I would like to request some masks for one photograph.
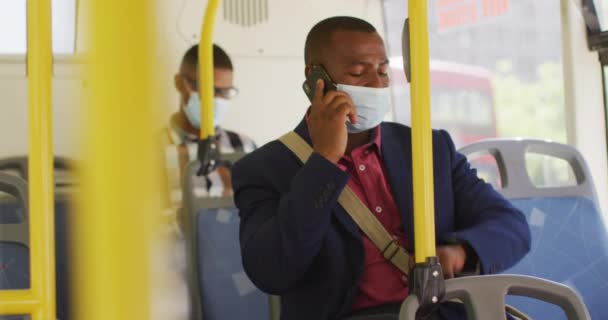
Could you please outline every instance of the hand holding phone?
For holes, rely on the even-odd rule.
[[[335,85],[327,75],[325,79],[317,73],[311,72],[305,84],[309,85],[313,78],[316,78],[312,92],[312,104],[308,118],[308,124],[314,150],[333,163],[337,163],[344,154],[347,146],[348,134],[346,124],[347,119],[356,124],[356,111],[353,102],[349,95],[344,92],[335,90]],[[329,82],[330,89],[326,88]]]
[[[322,80],[324,83],[323,95],[325,95],[330,91],[336,91],[337,87],[336,85],[327,73],[323,66],[319,65],[312,65],[310,73],[303,84],[303,89],[310,101],[312,102],[314,98],[315,92],[316,84],[318,80]]]

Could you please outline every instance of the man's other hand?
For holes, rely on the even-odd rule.
[[[437,256],[442,267],[443,274],[445,279],[449,279],[454,278],[455,275],[460,273],[463,271],[465,264],[467,258],[466,251],[463,245],[458,244],[454,245],[441,246],[437,247]]]

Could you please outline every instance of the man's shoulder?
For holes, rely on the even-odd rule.
[[[408,136],[408,138],[411,134],[411,128],[408,126],[399,123],[393,122],[382,122],[381,126],[382,134],[386,135],[390,135],[403,136],[404,134]]]
[[[407,145],[411,145],[412,135],[412,128],[409,126],[393,122],[382,122],[382,135],[385,137],[389,137],[394,138],[398,140]],[[449,151],[454,149],[454,145],[449,133],[443,129],[433,129],[432,132],[433,145],[435,150]]]
[[[155,135],[162,146],[175,145],[173,133],[170,127],[168,126],[167,126],[157,129],[156,130]]]
[[[189,139],[188,135],[184,129],[182,129],[176,120],[176,116],[174,113],[170,118],[166,125],[161,128],[157,129],[157,135],[164,146],[165,145],[180,145],[183,143],[187,143]]]
[[[239,181],[247,176],[246,180],[254,179],[259,181],[274,177],[283,177],[287,172],[291,172],[291,168],[299,166],[299,161],[293,153],[278,140],[274,140],[263,145],[257,149],[247,154],[241,159],[235,163],[232,169],[233,180]]]
[[[399,123],[393,122],[382,122],[382,130],[387,132],[388,134],[395,135],[401,135],[405,134],[410,137],[412,133],[412,129],[410,126]],[[433,137],[444,136],[448,133],[443,129],[433,129],[432,131]]]
[[[248,166],[256,165],[259,166],[272,165],[273,161],[278,161],[284,158],[287,154],[287,149],[283,146],[281,142],[277,140],[272,141],[267,143],[253,151],[244,156],[242,159],[237,162],[237,164],[242,164]]]

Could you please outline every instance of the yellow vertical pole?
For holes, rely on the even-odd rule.
[[[14,290],[0,291],[0,315],[19,315],[32,314],[36,313],[40,305],[40,301],[39,297],[33,295],[31,288],[30,290]]]
[[[86,19],[89,25],[85,30],[90,44],[85,52],[87,67],[85,76],[90,84],[89,105],[83,106],[82,147],[82,162],[78,169],[82,185],[77,200],[77,214],[73,215],[73,249],[75,261],[74,319],[99,320],[141,320],[150,318],[151,283],[151,257],[153,228],[160,216],[160,166],[159,162],[160,150],[156,150],[158,133],[154,126],[155,107],[158,101],[152,81],[159,73],[155,71],[162,62],[156,60],[154,4],[147,0],[99,0],[88,2]]]
[[[51,29],[51,1],[47,0],[27,1],[27,19],[28,41],[27,65],[29,100],[29,195],[30,279],[31,289],[0,292],[0,315],[31,314],[33,320],[52,319],[56,317],[55,293],[54,196],[52,132],[52,52]]]
[[[29,219],[31,288],[33,295],[39,299],[39,306],[32,314],[32,320],[42,320],[55,319],[55,260],[54,221],[54,193],[52,119],[52,52],[51,29],[51,0],[29,0],[27,4],[28,39],[27,62],[28,85],[29,91],[29,174]]]
[[[207,6],[201,31],[201,38],[199,46],[199,90],[201,97],[201,125],[200,138],[203,140],[215,135],[215,130],[213,120],[214,79],[213,72],[213,34],[217,10],[221,0],[209,0]]]
[[[415,258],[417,263],[423,263],[427,257],[436,256],[435,239],[433,168],[432,137],[430,111],[430,82],[429,59],[427,0],[409,0],[408,8],[410,24],[411,85],[412,141],[413,167],[414,219],[415,241]]]

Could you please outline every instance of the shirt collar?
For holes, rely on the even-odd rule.
[[[381,151],[381,127],[379,124],[374,130],[373,128],[372,137],[372,141],[371,143],[376,145],[379,151],[380,149]]]

